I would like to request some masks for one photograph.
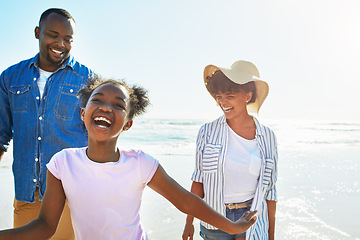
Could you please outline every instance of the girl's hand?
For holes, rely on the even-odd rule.
[[[257,218],[255,215],[257,213],[256,209],[255,211],[246,211],[241,217],[237,222],[236,220],[236,226],[238,227],[239,231],[239,233],[245,232],[248,228],[256,222]]]

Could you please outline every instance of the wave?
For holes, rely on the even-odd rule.
[[[322,141],[318,140],[310,141],[300,141],[302,140],[296,142],[299,142],[297,143],[309,145],[314,144],[326,145],[331,144],[341,144],[352,145],[356,145],[360,144],[360,140],[350,140],[328,141]]]
[[[195,151],[195,144],[198,132],[200,128],[205,122],[204,120],[194,119],[141,119],[136,121],[130,131],[124,133],[119,140],[119,145],[128,147],[135,146],[150,149],[155,149],[157,153],[165,154],[169,153],[174,154],[193,154]],[[265,124],[274,130],[277,137],[279,146],[284,147],[296,148],[302,146],[314,147],[319,146],[352,146],[360,146],[360,124],[356,123],[332,122],[297,121],[273,121]]]
[[[205,120],[197,119],[163,119],[149,118],[147,119],[141,119],[140,121],[141,123],[150,124],[172,125],[179,126],[196,126],[204,124],[206,122]]]

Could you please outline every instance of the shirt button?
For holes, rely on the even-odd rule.
[[[36,81],[38,79],[34,78],[33,77],[33,81]]]
[[[39,120],[42,120],[43,119],[41,115],[39,118]]]
[[[39,96],[37,96],[36,99],[39,100]]]
[[[20,91],[15,92],[18,94],[20,94]]]
[[[70,93],[73,93],[73,89],[70,89]]]
[[[39,142],[41,139],[40,135],[38,138]]]
[[[38,162],[38,158],[35,158],[35,161]]]
[[[38,181],[35,179],[33,179],[33,182],[36,183]]]

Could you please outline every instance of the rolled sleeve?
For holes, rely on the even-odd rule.
[[[202,160],[203,156],[203,152],[205,143],[204,134],[204,126],[200,128],[197,139],[196,144],[196,154],[195,169],[192,175],[191,180],[197,182],[203,182]]]
[[[277,192],[276,187],[273,187],[273,188],[268,191],[267,190],[266,197],[265,195],[266,200],[275,201],[277,202],[278,201],[277,196]]]
[[[276,186],[278,170],[277,166],[278,160],[277,143],[275,135],[273,135],[274,147],[274,151],[273,149],[274,155],[273,160],[274,158],[274,163],[271,178],[270,183],[267,191],[265,195],[266,200],[277,201],[277,191]]]
[[[192,175],[191,180],[195,182],[203,182],[203,179],[202,172],[198,170],[195,170]]]

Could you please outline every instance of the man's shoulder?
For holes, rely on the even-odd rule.
[[[8,68],[4,70],[4,72],[8,72],[19,71],[20,69],[24,69],[29,68],[32,63],[34,63],[35,59],[35,57],[34,57],[24,60],[21,61],[8,67]]]
[[[79,62],[71,55],[70,54],[69,59],[67,64],[73,69],[73,71],[82,75],[86,74],[87,75],[92,75],[93,73],[93,72],[90,68]]]
[[[72,66],[75,72],[76,71],[83,71],[92,72],[92,70],[90,68],[83,64],[77,61],[76,60]]]

